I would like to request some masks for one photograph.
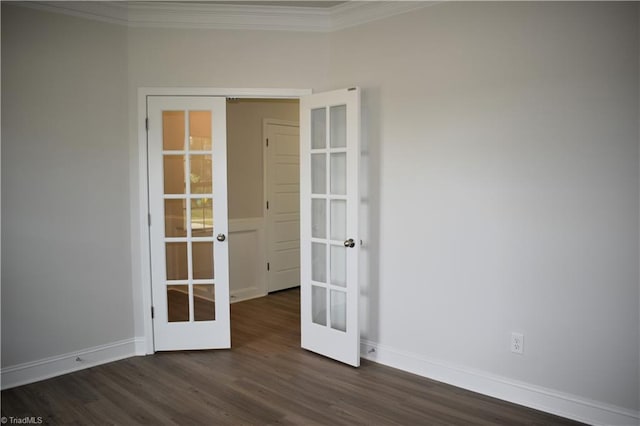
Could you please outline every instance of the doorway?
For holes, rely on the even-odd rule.
[[[259,99],[243,98],[227,100],[228,184],[230,239],[230,287],[231,301],[236,302],[264,296],[271,292],[299,286],[300,282],[299,185],[299,99]]]
[[[190,184],[199,179],[191,175],[192,165],[201,156],[209,156],[213,176],[212,183],[227,188],[227,167],[233,167],[234,159],[240,158],[244,167],[234,167],[240,173],[229,179],[229,192],[247,195],[247,190],[231,188],[237,184],[255,184],[256,179],[251,179],[252,168],[246,164],[252,153],[241,143],[234,144],[227,137],[227,104],[252,102],[251,94],[272,103],[283,99],[299,99],[300,139],[299,193],[300,207],[300,272],[302,287],[300,294],[302,347],[355,366],[359,365],[358,299],[359,295],[358,264],[359,245],[358,228],[360,135],[360,90],[354,87],[315,94],[307,90],[283,89],[209,89],[139,88],[139,170],[148,169],[147,180],[149,187],[140,182],[141,203],[140,210],[149,213],[139,216],[141,237],[150,243],[141,247],[141,281],[143,285],[142,303],[152,314],[144,319],[146,353],[154,353],[154,322],[154,304],[164,313],[168,308],[161,297],[152,297],[144,285],[166,287],[172,285],[187,285],[190,296],[201,297],[192,289],[201,279],[192,274],[194,257],[189,252],[190,244],[202,243],[193,236],[193,218],[189,219],[190,203],[186,203],[187,236],[167,237],[165,219],[167,215],[166,200],[201,198],[210,198],[223,193],[215,190],[203,194],[189,192]],[[250,209],[239,214],[234,208],[256,199],[266,207],[264,198],[246,197],[231,199],[230,215],[237,225],[218,227],[214,240],[235,252],[240,252],[245,262],[237,268],[242,271],[252,271],[245,265],[254,264],[255,280],[233,280],[239,284],[253,283],[254,296],[245,293],[243,298],[253,298],[268,294],[264,280],[260,283],[267,265],[264,250],[265,229],[263,216]],[[204,111],[211,112],[211,127],[218,135],[212,145],[223,150],[217,154],[207,145],[205,150],[191,146],[194,133],[185,131],[179,149],[164,146],[169,134],[164,129],[164,115],[179,110],[186,118],[184,129],[191,129],[192,116]],[[162,253],[151,256],[154,248],[183,243],[185,237],[187,245],[187,279],[169,277],[162,265],[167,258]],[[179,193],[150,190],[161,182],[162,160],[177,158],[175,163],[184,164],[183,184]],[[214,286],[225,289],[221,297],[215,296],[215,304],[229,306],[230,298],[229,280],[216,274]],[[233,249],[230,241],[241,242],[240,234],[254,239],[244,244],[255,251]],[[227,198],[223,197],[213,204],[226,207],[215,221],[227,221]],[[168,102],[184,102],[177,106],[156,106],[149,110],[153,97]],[[197,319],[190,305],[189,321],[182,321],[195,330]],[[229,314],[219,316],[217,311],[215,317],[201,323],[229,321]],[[151,266],[153,258],[155,262],[156,279],[152,279],[143,266]],[[149,237],[152,232],[165,239],[164,245],[157,244]],[[227,158],[226,148],[227,142],[240,154]],[[212,260],[224,271],[231,264]],[[194,105],[198,98],[212,103],[206,106]],[[251,126],[251,120],[242,125],[240,134]],[[227,238],[224,232],[237,233],[237,238]],[[242,292],[234,288],[235,301]],[[251,255],[255,256],[252,262],[246,258]],[[263,148],[261,139],[256,147]]]

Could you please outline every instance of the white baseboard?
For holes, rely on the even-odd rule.
[[[145,340],[141,338],[133,338],[85,349],[70,353],[13,366],[2,368],[1,373],[1,389],[7,389],[47,379],[72,372],[138,355],[145,355]]]
[[[268,294],[258,288],[253,288],[248,288],[237,291],[231,292],[230,298],[230,302],[233,303],[244,301],[256,298],[263,297]]]
[[[424,358],[418,355],[401,351],[362,339],[361,344],[361,356],[366,359],[438,381],[510,402],[593,425],[622,426],[640,426],[640,413],[623,408],[540,387],[487,373]]]
[[[149,354],[147,350],[147,343],[144,337],[138,337],[134,339],[135,343],[135,355],[138,356],[144,356],[148,354]]]

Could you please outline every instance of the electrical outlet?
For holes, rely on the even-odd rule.
[[[522,333],[511,332],[511,352],[519,354],[523,354],[524,350],[524,337]]]

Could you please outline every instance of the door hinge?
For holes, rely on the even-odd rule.
[[[145,118],[145,127],[148,132],[149,129],[149,119],[147,118]]]
[[[269,207],[269,201],[266,201],[266,208],[268,211]]]
[[[150,228],[151,224],[151,214],[148,214],[148,225]]]
[[[270,271],[270,264],[271,263],[267,262],[267,271]]]
[[[269,140],[270,139],[266,138],[266,145],[268,148],[269,144]]]
[[[155,317],[154,312],[154,308],[152,305],[151,310],[151,316],[153,320]]]

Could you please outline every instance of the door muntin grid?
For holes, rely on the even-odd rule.
[[[311,168],[311,225],[311,320],[314,324],[343,332],[347,332],[347,254],[345,245],[347,228],[347,211],[348,203],[346,190],[347,186],[346,105],[327,106],[310,110],[311,138],[310,142]]]
[[[164,243],[166,267],[164,282],[167,300],[167,322],[172,323],[203,321],[215,321],[215,285],[213,251],[214,244],[213,191],[213,162],[212,111],[188,110],[162,110],[162,136],[164,220]]]

